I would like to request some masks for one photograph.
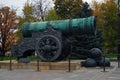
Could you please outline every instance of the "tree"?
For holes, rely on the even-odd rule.
[[[56,13],[54,9],[51,9],[51,11],[50,9],[48,13],[45,17],[46,22],[47,21],[54,20],[60,20],[61,19]]]
[[[94,1],[92,5],[93,11],[94,9],[93,15],[96,16],[97,16],[97,24],[96,24],[98,29],[103,29],[103,14],[101,12],[101,4],[95,1]]]
[[[23,23],[28,22],[34,22],[39,20],[33,16],[33,7],[32,3],[30,3],[27,1],[24,6],[23,11],[24,16],[23,14],[23,16],[19,18],[19,22],[18,25],[19,25],[18,29],[17,34],[19,37],[18,42],[22,39],[23,35],[22,37],[22,29],[21,31]]]
[[[104,51],[107,53],[116,52],[117,42],[117,38],[118,40],[117,35],[118,35],[117,32],[118,26],[117,28],[118,23],[117,16],[117,5],[115,1],[113,0],[105,0],[104,3],[98,4],[100,3],[94,2],[94,7],[93,5],[94,11],[94,15],[96,15],[97,13],[98,17],[98,23],[97,21],[98,25],[97,24],[98,28],[104,29],[103,30],[103,34],[104,42],[103,46],[104,44]]]
[[[41,21],[45,21],[45,16],[48,11],[52,6],[50,4],[51,2],[47,0],[35,0],[34,7],[34,13],[33,11],[34,17],[35,17],[39,19]]]
[[[72,18],[75,14],[77,11],[81,9],[82,1],[83,0],[55,0],[55,6],[54,7],[57,14],[63,19]]]
[[[29,3],[28,0],[25,4],[23,9],[24,17],[29,18],[27,17],[32,17],[33,13],[33,7],[32,3]]]
[[[1,56],[2,54],[4,57],[5,53],[6,52],[11,49],[10,48],[14,43],[15,45],[16,40],[16,36],[14,31],[16,30],[17,26],[17,22],[16,21],[18,17],[19,16],[17,16],[15,11],[10,9],[9,7],[4,7],[0,8],[0,47],[2,52]]]
[[[106,2],[101,5],[101,11],[104,16],[103,15],[104,23],[104,35],[105,43],[104,44],[105,48],[108,48],[108,51],[106,52],[115,52],[116,51],[117,41],[117,25],[118,27],[117,23],[118,25],[117,16],[117,3],[116,5],[115,1],[111,0],[107,0]]]
[[[82,8],[78,11],[77,11],[75,15],[72,16],[75,18],[84,18],[89,17],[93,15],[93,10],[90,8],[88,3],[86,2],[82,4]]]

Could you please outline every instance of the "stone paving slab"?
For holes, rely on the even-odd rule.
[[[38,72],[34,70],[29,69],[25,70],[26,69],[20,70],[14,70],[10,71],[6,69],[0,69],[0,80],[120,80],[120,69],[116,68],[117,67],[117,63],[112,63],[112,66],[114,66],[114,68],[107,68],[105,73],[104,71],[103,73],[103,69],[99,68],[90,68],[82,70],[75,70],[71,72],[69,72],[61,70],[43,70],[39,72]]]
[[[108,80],[120,80],[120,68],[115,68],[117,69],[113,72],[112,73],[108,78],[110,79]]]

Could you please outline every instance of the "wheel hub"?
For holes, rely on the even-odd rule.
[[[44,48],[44,50],[48,52],[52,50],[51,47],[51,45],[45,45]]]

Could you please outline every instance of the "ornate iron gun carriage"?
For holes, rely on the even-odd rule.
[[[23,38],[18,44],[13,46],[11,50],[13,56],[20,57],[26,57],[31,55],[33,53],[31,52],[36,52],[42,61],[52,61],[61,60],[65,58],[69,55],[70,51],[70,44],[68,39],[70,36],[86,34],[94,35],[96,30],[96,18],[93,16],[86,18],[71,19],[63,20],[54,21],[36,22],[24,23],[22,28]]]

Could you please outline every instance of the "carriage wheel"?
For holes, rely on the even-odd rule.
[[[60,40],[55,36],[51,35],[43,35],[38,41],[36,48],[36,51],[38,55],[42,61],[48,61],[46,62],[53,61],[54,61],[58,59],[59,56],[60,58],[62,47]]]

